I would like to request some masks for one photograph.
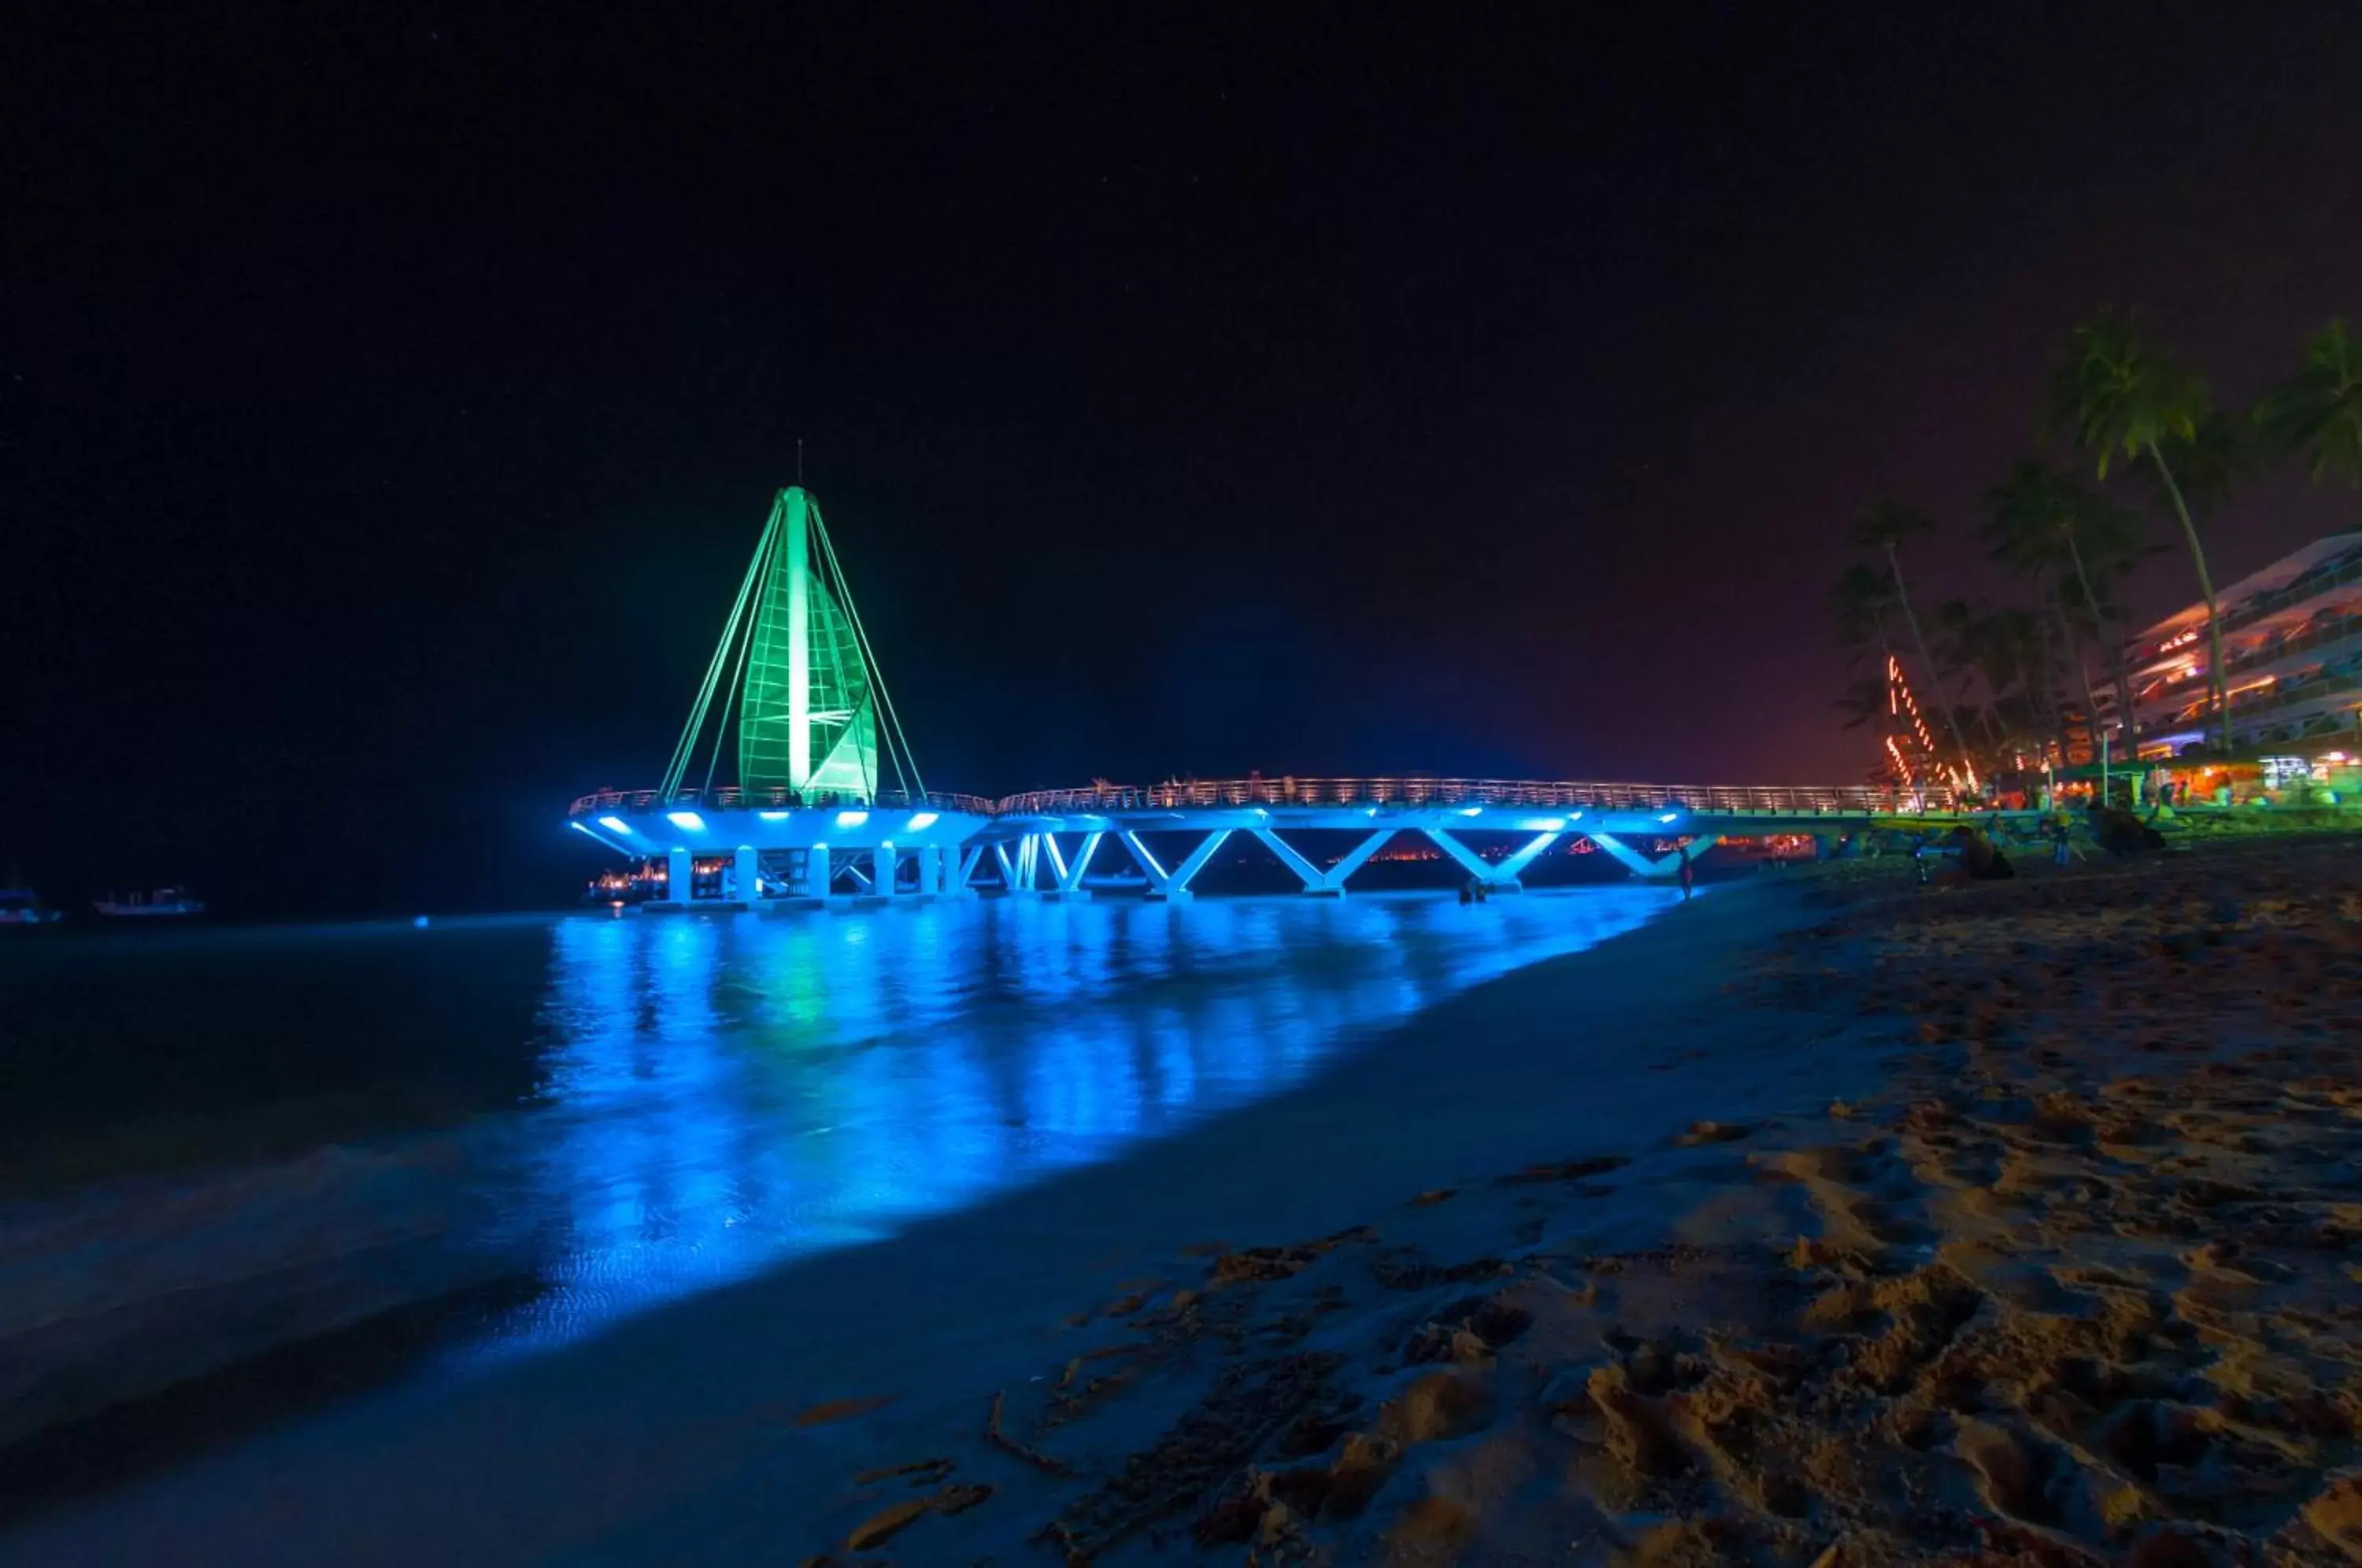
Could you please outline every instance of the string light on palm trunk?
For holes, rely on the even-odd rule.
[[[1920,753],[1929,759],[1929,773],[1948,777],[1954,790],[1974,794],[1980,787],[1972,763],[1964,757],[1959,767],[1948,767],[1936,761],[1939,754],[1935,739],[1904,674],[1898,658],[1890,653],[1886,661],[1891,712],[1900,718],[1907,719],[1909,732]],[[1891,735],[1887,741],[1891,755],[1894,756],[1907,785],[1915,784],[1911,769],[1903,763],[1900,748]]]

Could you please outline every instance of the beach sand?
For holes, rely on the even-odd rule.
[[[1874,865],[1716,891],[1635,934],[1457,997],[1313,1084],[1110,1165],[665,1311],[450,1395],[384,1397],[0,1538],[0,1562],[1051,1563],[1153,1562],[1473,1563],[2329,1563],[2362,1562],[2362,893],[2356,846],[2283,841],[1940,891]]]
[[[1076,1319],[1074,1354],[997,1403],[984,1440],[1037,1474],[1008,1498],[977,1492],[969,1452],[947,1449],[937,1472],[848,1478],[846,1546],[908,1537],[919,1562],[938,1509],[1021,1511],[1053,1562],[1123,1561],[1186,1550],[1241,1562],[1757,1563],[2362,1562],[2362,851],[2345,844],[2279,844],[1944,892],[1870,881],[1830,890],[1828,918],[1787,936],[1732,985],[1727,1006],[1887,1019],[1915,1047],[1873,1095],[1772,1127],[1699,1121],[1673,1147],[1723,1151],[1716,1190],[1672,1215],[1661,1244],[1628,1252],[1589,1246],[1585,1211],[1648,1176],[1649,1151],[1586,1156],[1416,1195],[1356,1228],[1286,1244],[1227,1249]]]

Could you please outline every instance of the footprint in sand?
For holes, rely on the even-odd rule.
[[[1755,1130],[1750,1124],[1727,1123],[1707,1120],[1694,1122],[1677,1141],[1681,1146],[1691,1147],[1731,1142],[1746,1138]]]

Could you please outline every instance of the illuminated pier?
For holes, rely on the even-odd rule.
[[[1258,844],[1315,896],[1339,896],[1372,856],[1401,834],[1422,835],[1485,888],[1514,891],[1532,861],[1571,837],[1584,837],[1641,878],[1672,877],[1683,857],[1724,839],[1804,834],[1825,840],[1900,816],[1925,823],[1918,799],[1898,790],[1430,778],[1262,778],[1034,792],[995,801],[925,790],[814,500],[801,487],[789,487],[775,502],[661,785],[655,790],[599,792],[573,802],[569,826],[643,867],[662,890],[646,907],[808,908],[834,901],[970,896],[982,886],[1013,897],[1087,898],[1085,877],[1110,854],[1137,865],[1150,900],[1186,900],[1203,868],[1235,840]],[[1316,864],[1289,834],[1351,832],[1352,846],[1330,863]],[[1160,856],[1151,834],[1186,846]],[[735,782],[716,784],[727,751]]]

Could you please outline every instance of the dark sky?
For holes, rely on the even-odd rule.
[[[1964,536],[1976,494],[2032,444],[2043,372],[2077,315],[2127,303],[2235,400],[2253,395],[2331,313],[2362,309],[2362,35],[2344,6],[775,6],[690,28],[677,7],[586,8],[551,28],[483,7],[315,7],[314,21],[61,6],[0,57],[0,857],[72,898],[104,881],[189,878],[250,909],[544,902],[584,869],[556,825],[573,793],[656,781],[798,437],[931,785],[994,793],[1103,777],[1395,770],[1744,782],[1854,780],[1871,758],[1832,718],[1839,669],[1818,610],[1853,509],[1887,493],[1933,509],[1955,533],[1922,555],[1924,593],[1999,591]],[[2357,518],[2356,501],[2277,481],[2215,523],[2222,577]],[[2187,598],[2182,563],[2161,559],[2136,597],[2160,614]]]

